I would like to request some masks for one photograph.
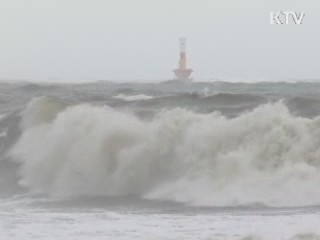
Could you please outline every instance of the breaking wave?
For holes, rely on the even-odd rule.
[[[283,102],[262,105],[251,111],[229,119],[218,113],[202,114],[182,109],[162,110],[151,120],[142,120],[130,113],[113,109],[107,106],[102,107],[86,104],[67,106],[53,99],[43,97],[32,100],[22,114],[21,127],[21,136],[9,153],[10,157],[19,163],[20,184],[37,193],[43,193],[53,196],[77,196],[81,195],[118,196],[132,195],[150,199],[177,201],[192,205],[207,206],[233,206],[259,204],[271,206],[303,206],[320,204],[320,118],[309,119],[292,115]]]

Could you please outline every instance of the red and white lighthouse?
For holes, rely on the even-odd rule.
[[[187,66],[186,47],[186,38],[181,38],[179,39],[180,45],[180,52],[179,65],[178,69],[173,70],[173,71],[175,74],[177,80],[188,81],[192,81],[192,78],[191,80],[190,76],[193,71],[192,69],[188,69]]]

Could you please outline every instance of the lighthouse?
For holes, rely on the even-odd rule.
[[[187,68],[187,64],[186,47],[186,38],[181,38],[179,39],[180,47],[180,54],[178,68],[174,70],[173,71],[175,75],[177,80],[186,81],[187,81],[189,82],[193,80],[190,77],[190,76],[193,71],[192,69]]]

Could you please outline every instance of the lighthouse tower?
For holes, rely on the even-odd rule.
[[[192,69],[188,69],[187,66],[186,47],[186,38],[181,38],[179,39],[180,43],[180,51],[179,66],[177,69],[173,70],[177,80],[188,81],[192,81],[192,79],[190,77],[190,76],[193,71]]]

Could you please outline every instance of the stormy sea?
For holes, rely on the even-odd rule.
[[[203,82],[187,83],[172,81],[157,83],[115,83],[107,81],[77,84],[58,84],[4,81],[0,83],[0,239],[8,240],[61,239],[75,240],[188,239],[215,240],[320,240],[320,82],[265,82],[253,83]]]

